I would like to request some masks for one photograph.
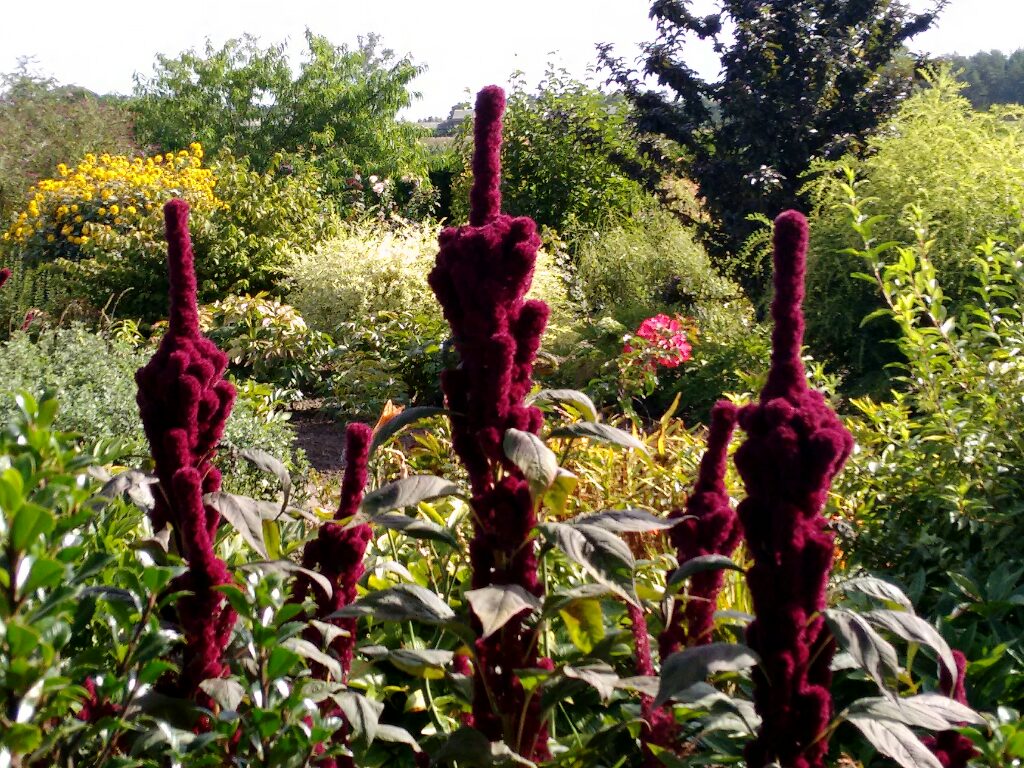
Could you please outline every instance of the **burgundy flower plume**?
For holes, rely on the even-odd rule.
[[[337,522],[328,522],[320,527],[317,537],[306,543],[302,563],[305,568],[318,571],[331,582],[332,592],[330,596],[308,577],[301,575],[296,579],[293,596],[300,601],[312,592],[316,601],[316,609],[313,618],[324,620],[331,614],[352,603],[356,596],[357,584],[364,571],[363,557],[372,533],[370,525],[363,524],[347,528]],[[341,489],[341,500],[335,516],[336,521],[344,520],[355,515],[361,502],[367,479],[367,468],[372,431],[365,423],[348,424],[346,433],[345,466]],[[347,634],[336,638],[329,644],[334,656],[338,658],[346,676],[351,666],[356,636],[356,618],[330,619]]]
[[[353,602],[357,592],[357,584],[364,571],[363,558],[373,531],[368,524],[360,524],[347,529],[340,522],[356,515],[363,497],[373,430],[363,423],[352,423],[346,429],[345,467],[342,481],[339,506],[334,520],[321,526],[316,537],[307,543],[304,549],[302,564],[305,568],[318,571],[330,581],[333,592],[329,595],[309,577],[300,574],[294,584],[292,599],[301,603],[309,593],[314,596],[316,605],[311,618],[331,623],[344,632],[329,643],[331,654],[340,661],[343,679],[335,682],[344,682],[351,668],[356,639],[357,620],[353,618],[329,619],[330,615]],[[321,758],[316,764],[319,768],[355,768],[350,756]],[[322,713],[343,717],[338,705],[328,698],[321,705]],[[306,639],[318,645],[322,641],[316,628],[306,630]],[[313,675],[320,679],[326,679],[327,669],[314,664]],[[344,741],[344,731],[339,731],[334,738]]]
[[[203,494],[220,490],[221,475],[211,462],[235,398],[235,388],[223,378],[228,359],[211,341],[200,335],[192,250],[187,226],[188,206],[184,200],[171,200],[165,207],[170,285],[169,328],[152,360],[136,373],[138,406],[161,486],[151,516],[155,530],[171,525],[179,551],[188,563],[188,571],[175,581],[173,589],[190,592],[179,600],[177,607],[186,645],[177,693],[194,696],[203,680],[220,676],[227,670],[220,660],[235,621],[235,614],[216,587],[231,581],[225,564],[215,555],[214,542],[220,519],[219,512],[203,503]]]
[[[701,460],[696,483],[684,510],[676,510],[669,516],[684,518],[670,530],[669,538],[675,549],[680,567],[696,557],[711,555],[732,556],[740,538],[740,527],[725,485],[729,443],[736,423],[738,408],[729,401],[720,401],[712,410],[707,449]],[[714,622],[713,617],[723,580],[720,569],[694,574],[686,598],[676,602],[659,638],[661,659],[688,646],[711,643]]]
[[[0,271],[0,288],[4,285],[11,276],[12,272],[9,268],[2,268]]]
[[[532,366],[548,316],[548,307],[542,302],[523,299],[530,286],[540,242],[533,220],[500,214],[500,169],[501,119],[506,99],[501,89],[493,85],[480,91],[476,105],[474,173],[469,226],[445,229],[440,235],[440,251],[428,281],[442,306],[462,363],[442,376],[442,385],[450,409],[454,448],[469,473],[476,530],[470,548],[474,589],[494,585],[517,585],[539,596],[535,547],[529,536],[536,522],[529,486],[521,472],[505,458],[502,448],[504,433],[510,428],[538,433],[543,421],[539,410],[522,404],[531,387]],[[527,758],[545,755],[546,734],[541,723],[537,696],[524,710],[525,694],[513,670],[538,666],[533,631],[516,618],[487,639],[477,640],[473,725],[495,741],[502,739]]]
[[[807,386],[801,355],[804,321],[801,307],[808,234],[806,219],[796,211],[786,211],[776,219],[774,238],[775,294],[771,311],[774,320],[772,366],[759,403],[742,408],[738,421],[748,436],[734,457],[748,494],[737,509],[753,564],[747,575],[756,617],[748,629],[748,643],[762,659],[754,674],[754,704],[763,721],[757,737],[746,748],[747,765],[763,766],[776,761],[784,768],[822,768],[828,748],[826,739],[821,737],[831,717],[830,666],[835,649],[824,621],[827,581],[832,565],[834,542],[822,513],[831,481],[852,451],[853,440],[821,395]]]
[[[921,740],[933,753],[944,768],[966,768],[970,760],[979,754],[971,739],[954,730],[948,730]],[[945,695],[964,705],[968,705],[965,688],[966,657],[960,650],[954,650],[953,654],[956,664],[957,678],[953,680],[944,666],[940,667],[940,688]]]

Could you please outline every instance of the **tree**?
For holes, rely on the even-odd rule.
[[[204,54],[191,50],[176,58],[160,56],[150,79],[137,77],[134,108],[139,139],[173,151],[198,140],[210,152],[225,148],[248,159],[254,169],[262,172],[271,168],[278,153],[307,155],[324,173],[326,183],[336,185],[331,191],[341,193],[347,178],[372,175],[397,179],[407,175],[422,176],[425,171],[423,153],[417,140],[422,131],[413,124],[397,120],[398,112],[412,103],[411,81],[424,70],[408,56],[398,58],[392,50],[381,47],[378,35],[360,38],[357,48],[333,45],[326,37],[306,32],[307,55],[294,76],[282,44],[262,49],[251,35],[230,41],[216,51],[208,41]]]
[[[736,255],[757,225],[747,218],[754,214],[770,217],[783,209],[801,206],[803,177],[813,158],[839,155],[856,145],[885,117],[908,91],[913,71],[894,65],[906,41],[929,27],[947,0],[936,0],[928,13],[912,14],[899,0],[722,0],[718,11],[702,18],[691,13],[689,0],[654,0],[650,13],[658,28],[658,38],[645,46],[643,77],[612,56],[610,46],[600,46],[600,57],[633,106],[638,130],[671,140],[680,150],[690,175],[698,184],[711,220],[698,223],[713,255],[722,262]],[[686,45],[693,37],[713,42],[721,60],[721,76],[715,81],[704,80],[685,63]],[[661,153],[662,165],[678,164],[679,154]],[[646,76],[654,77],[660,90],[653,90],[645,84]]]
[[[62,85],[53,80],[30,72],[29,60],[22,60],[15,71],[0,75],[0,228],[5,228],[10,214],[24,205],[29,187],[38,180],[55,174],[59,163],[73,164],[88,152],[115,154],[130,151],[134,145],[130,116],[120,103],[77,87]]]
[[[1008,56],[997,50],[979,52],[969,57],[957,56],[950,57],[950,61],[959,72],[958,78],[969,85],[964,94],[976,109],[987,109],[994,104],[1024,104],[1024,48],[1014,52]]]
[[[643,168],[636,138],[628,119],[629,105],[619,96],[611,96],[569,77],[567,72],[549,69],[534,93],[528,91],[521,73],[514,74],[505,114],[502,153],[502,192],[505,211],[514,215],[528,215],[538,223],[568,234],[577,229],[594,230],[631,214],[650,201],[642,185],[624,171],[623,167]],[[469,188],[468,140],[471,122],[463,130],[463,152],[467,170],[461,186]]]

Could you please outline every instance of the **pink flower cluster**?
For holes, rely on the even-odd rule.
[[[673,317],[663,314],[644,319],[633,336],[637,339],[641,339],[645,343],[634,346],[629,340],[624,346],[623,352],[627,355],[639,350],[649,357],[648,368],[652,370],[657,367],[675,368],[692,357],[692,348],[689,342],[685,326],[678,316]]]

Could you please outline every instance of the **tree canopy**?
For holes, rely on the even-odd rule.
[[[650,13],[658,28],[658,38],[645,46],[643,72],[637,72],[612,55],[610,46],[601,46],[602,60],[631,101],[639,130],[671,140],[680,150],[690,176],[697,182],[710,217],[701,223],[703,235],[719,260],[736,254],[756,225],[747,219],[752,213],[768,216],[800,204],[802,177],[813,158],[840,154],[860,142],[910,89],[913,66],[894,66],[909,39],[928,28],[947,0],[937,0],[930,11],[914,15],[899,0],[722,0],[718,11],[702,17],[691,12],[689,0],[653,0]],[[686,45],[695,39],[712,41],[722,63],[717,80],[704,80],[685,62]],[[660,158],[666,164],[681,157],[667,153]]]
[[[968,57],[960,56],[949,57],[955,69],[959,71],[958,78],[969,85],[964,94],[976,109],[986,109],[995,104],[1024,104],[1024,49],[1020,49],[1008,55],[997,50],[979,52]]]
[[[135,123],[140,140],[171,151],[198,140],[209,152],[225,148],[247,157],[256,171],[268,170],[278,153],[308,155],[334,179],[358,174],[397,178],[407,174],[421,175],[424,171],[422,151],[416,142],[421,130],[397,117],[399,111],[410,105],[414,96],[409,83],[424,70],[408,56],[400,57],[381,45],[377,35],[360,38],[356,48],[332,44],[326,37],[306,31],[307,52],[295,74],[282,44],[263,48],[250,36],[231,40],[218,50],[208,42],[204,52],[190,50],[175,58],[160,56],[151,77],[136,77]]]

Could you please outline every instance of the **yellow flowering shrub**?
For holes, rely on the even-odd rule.
[[[207,168],[199,143],[186,150],[148,157],[87,155],[76,166],[59,165],[53,177],[39,181],[29,192],[25,204],[0,233],[0,266],[10,266],[27,281],[46,284],[46,293],[77,301],[94,312],[106,306],[109,313],[154,320],[165,315],[167,286],[162,206],[173,197],[185,198],[191,205],[190,222],[201,301],[208,302],[233,294],[272,290],[288,270],[294,250],[314,244],[334,231],[336,218],[332,207],[319,199],[319,178],[291,169],[254,173],[246,162],[223,153]],[[45,307],[59,314],[64,307]],[[50,289],[60,285],[59,295]]]
[[[148,233],[147,239],[159,240],[162,204],[174,196],[188,199],[197,217],[224,205],[213,192],[216,180],[212,171],[202,165],[203,150],[199,144],[194,144],[187,150],[144,158],[88,154],[74,167],[58,164],[55,177],[42,180],[30,189],[27,204],[1,236],[20,251],[23,258],[33,262],[52,262],[61,259],[79,261],[96,253],[121,246],[120,239]]]

